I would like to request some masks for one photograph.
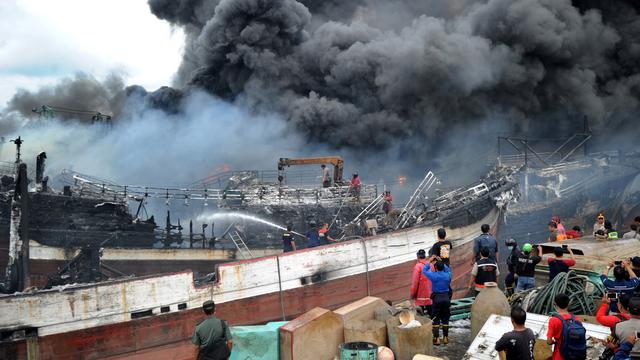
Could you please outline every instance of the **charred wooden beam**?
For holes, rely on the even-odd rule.
[[[11,292],[22,291],[30,286],[29,279],[29,253],[28,230],[28,202],[29,198],[27,186],[28,182],[27,177],[27,166],[23,163],[18,163],[17,176],[15,190],[11,200],[10,225],[9,257],[6,270],[6,279],[5,292]]]
[[[42,152],[37,155],[36,160],[36,191],[46,191],[47,184],[47,179],[45,179],[44,174],[45,168],[46,152]]]

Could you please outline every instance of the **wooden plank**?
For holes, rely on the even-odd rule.
[[[338,353],[338,347],[344,342],[343,327],[341,318],[329,310],[320,308],[315,308],[293,320],[280,328],[280,352],[282,360],[304,360],[308,359],[325,360],[333,360]]]

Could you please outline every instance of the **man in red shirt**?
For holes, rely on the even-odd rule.
[[[417,253],[417,261],[418,261],[414,267],[412,278],[411,294],[410,298],[413,300],[416,307],[423,315],[427,315],[431,317],[432,299],[431,300],[432,286],[431,282],[427,277],[423,275],[423,270],[424,266],[430,266],[432,271],[434,270],[432,266],[426,258],[426,254],[425,250],[421,249]]]
[[[623,321],[629,320],[631,317],[628,310],[630,297],[625,294],[619,295],[618,302],[618,308],[620,312],[619,314],[609,315],[609,305],[611,301],[605,293],[600,307],[595,318],[601,325],[609,327],[611,330],[611,334],[607,340],[607,345],[610,350],[608,350],[611,354],[615,353],[618,349],[620,345],[620,341],[615,336],[616,325]]]
[[[575,226],[570,230],[566,231],[567,240],[568,239],[580,239],[580,238],[582,235],[581,229],[579,226]]]
[[[553,315],[549,320],[547,336],[547,344],[551,345],[555,345],[554,348],[552,360],[564,360],[563,356],[560,354],[560,350],[562,342],[563,322]],[[572,315],[568,311],[570,300],[568,296],[563,293],[559,293],[554,297],[554,302],[557,314],[566,320],[571,319]],[[575,315],[574,320],[580,321],[579,317]]]
[[[569,260],[563,257],[565,251],[563,247],[558,247],[554,248],[554,257],[548,258],[549,272],[549,281],[552,281],[559,273],[564,272],[568,272],[570,267],[576,265],[574,254],[568,245],[566,248],[570,256]]]

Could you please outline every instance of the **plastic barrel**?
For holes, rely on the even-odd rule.
[[[340,345],[340,360],[377,360],[377,351],[378,347],[376,344],[365,342],[351,342]]]

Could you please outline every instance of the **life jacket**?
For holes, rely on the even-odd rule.
[[[619,238],[618,233],[616,230],[613,230],[609,232],[608,231],[607,235],[609,239],[617,239]]]
[[[497,282],[497,265],[492,259],[488,258],[486,259],[481,259],[477,261],[478,270],[475,280],[475,286],[478,288],[484,288],[486,282]]]
[[[328,228],[320,228],[322,229],[318,230],[319,238],[320,243],[323,245],[327,244],[327,240],[326,233],[328,232]]]
[[[562,241],[567,239],[567,235],[564,226],[560,223],[558,223],[557,226],[557,233],[556,237],[557,241]]]

